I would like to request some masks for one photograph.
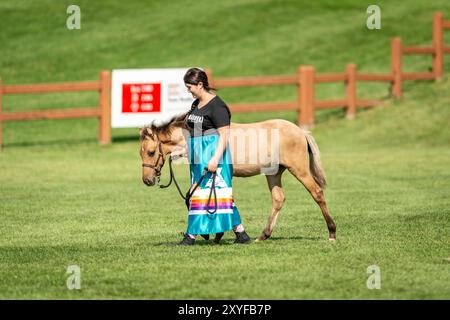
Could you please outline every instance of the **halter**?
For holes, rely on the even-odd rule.
[[[158,150],[159,152],[158,157],[154,165],[150,164],[142,163],[142,167],[146,167],[154,169],[157,177],[159,177],[161,174],[161,168],[164,166],[165,160],[164,154],[162,150],[162,144],[158,137]],[[162,159],[162,163],[161,166],[158,167],[158,162],[159,164],[160,159]]]
[[[172,157],[169,158],[170,176],[170,182],[166,185],[159,185],[161,170],[164,165],[165,161],[165,157],[162,148],[162,143],[157,136],[158,140],[158,147],[159,155],[154,165],[150,164],[142,163],[142,167],[146,167],[154,169],[156,175],[158,179],[158,184],[160,188],[166,188],[170,186],[173,180],[180,195],[185,201],[186,205],[189,210],[190,199],[194,193],[194,192],[203,180],[209,171],[205,167],[202,175],[197,183],[193,189],[188,191],[184,197],[181,190],[176,180],[172,167]],[[217,201],[215,185],[216,172],[212,172],[212,184],[210,193],[208,199],[207,203],[207,207],[209,207],[211,201],[212,193],[214,193],[214,202],[215,206],[213,211],[205,210],[210,214],[214,214],[217,210]],[[162,164],[158,167],[159,160],[162,159]]]

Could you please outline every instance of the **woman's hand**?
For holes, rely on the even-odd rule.
[[[217,169],[218,165],[218,161],[213,157],[213,159],[212,157],[208,164],[208,171],[213,172],[215,172]]]
[[[187,151],[185,147],[181,146],[176,146],[172,151],[170,157],[174,160],[176,160],[183,157],[187,156]]]
[[[215,172],[218,166],[218,162],[222,157],[227,145],[229,137],[230,131],[230,126],[228,125],[229,126],[224,126],[217,129],[220,135],[218,144],[215,152],[208,164],[208,170],[211,172]]]

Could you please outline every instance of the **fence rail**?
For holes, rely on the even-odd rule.
[[[97,81],[88,81],[84,82],[68,82],[64,83],[42,84],[20,85],[3,85],[3,94],[27,94],[48,93],[67,92],[90,91],[95,91],[101,89],[101,84]]]
[[[96,108],[88,108],[82,109],[77,108],[75,109],[46,110],[31,111],[13,112],[4,112],[2,115],[3,121],[18,121],[31,120],[54,119],[74,118],[95,117],[100,116],[100,111]]]
[[[296,76],[284,75],[279,76],[274,76],[254,77],[224,78],[220,79],[220,78],[213,81],[213,85],[221,88],[234,87],[257,86],[280,85],[296,84],[297,80]]]
[[[323,73],[315,76],[315,82],[320,83],[338,82],[347,80],[347,74],[343,73]]]
[[[434,47],[403,47],[402,49],[402,53],[405,54],[409,55],[416,54],[435,54],[436,51]]]
[[[2,81],[0,78],[0,148],[3,146],[2,141],[2,123],[9,121],[24,121],[48,119],[62,119],[83,118],[96,117],[99,121],[98,142],[101,144],[107,144],[111,142],[111,132],[110,120],[111,114],[110,101],[111,85],[110,72],[105,70],[100,72],[99,81],[72,82],[44,84],[16,85],[2,85]],[[8,112],[2,111],[2,96],[6,94],[38,94],[68,92],[80,92],[82,91],[98,91],[99,95],[99,102],[97,107],[85,108],[63,109],[40,110],[32,111]]]

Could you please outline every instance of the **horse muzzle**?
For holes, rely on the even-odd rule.
[[[156,180],[155,178],[151,179],[147,178],[143,178],[143,183],[148,186],[151,187],[149,186],[154,186],[155,184],[155,180]]]
[[[159,184],[160,180],[160,174],[156,175],[151,178],[142,178],[144,184],[150,187],[150,186],[154,186],[155,184]]]

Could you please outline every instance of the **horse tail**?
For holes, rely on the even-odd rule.
[[[319,149],[315,140],[309,131],[304,130],[305,136],[307,141],[309,157],[309,163],[310,171],[314,179],[319,186],[323,189],[325,189],[327,185],[326,180],[325,173],[322,166],[320,158],[320,153]]]

